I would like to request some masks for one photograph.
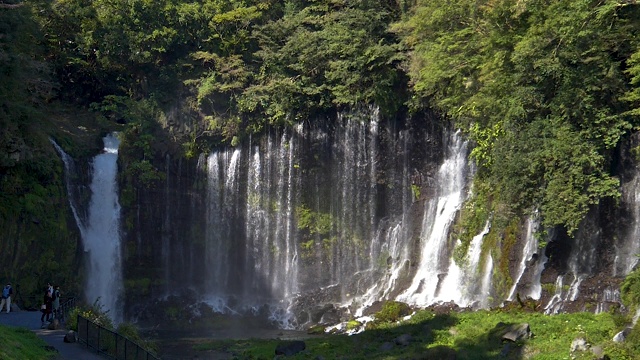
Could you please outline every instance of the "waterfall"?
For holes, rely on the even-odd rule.
[[[574,275],[574,279],[569,286],[564,285],[564,281],[565,275],[559,275],[555,284],[555,293],[545,307],[545,314],[556,314],[561,312],[564,307],[564,304],[568,301],[575,301],[579,293],[579,288],[582,282],[587,277],[584,275]]]
[[[531,216],[527,219],[526,238],[525,245],[523,249],[520,262],[517,271],[516,279],[509,293],[508,300],[513,301],[515,297],[517,288],[524,273],[528,263],[537,252],[538,248],[538,241],[535,235],[535,231],[539,224],[537,218]],[[537,290],[532,289],[534,293]]]
[[[482,282],[480,282],[480,288],[477,287],[479,277],[477,273],[481,259],[482,249],[482,243],[486,234],[488,234],[490,229],[490,223],[487,222],[482,232],[473,237],[470,243],[468,251],[465,258],[465,263],[460,266],[451,258],[448,269],[439,287],[435,300],[443,302],[452,301],[461,306],[465,307],[471,305],[476,301],[480,304],[486,303],[486,294],[488,291],[489,284],[484,285],[487,289],[482,289]],[[484,274],[483,279],[486,278],[490,281],[492,266],[492,259],[489,255],[485,266],[485,270],[489,268],[489,272]]]
[[[67,190],[69,194],[71,207],[82,237],[86,263],[86,274],[85,295],[86,301],[92,304],[97,299],[115,323],[122,321],[122,310],[119,304],[119,300],[123,290],[122,277],[120,239],[120,206],[118,200],[118,192],[116,179],[117,171],[117,156],[119,141],[116,134],[110,134],[104,138],[104,151],[93,159],[90,186],[91,193],[86,222],[79,215],[78,206],[73,199],[73,186],[70,180],[73,170],[73,161],[59,146],[52,141],[56,149],[60,154],[65,165]]]
[[[487,257],[486,263],[483,272],[484,275],[482,279],[480,290],[477,295],[478,295],[479,307],[486,308],[490,306],[491,292],[492,288],[493,262],[493,258],[490,253]]]
[[[607,288],[603,290],[602,296],[599,300],[595,312],[597,314],[609,311],[612,303],[618,306],[622,305],[621,295],[619,289]]]
[[[525,296],[531,298],[535,300],[539,300],[541,296],[542,291],[541,280],[541,274],[545,267],[548,258],[545,253],[544,249],[543,249],[540,256],[538,256],[535,268],[532,276],[531,285],[529,288],[528,292],[524,293]]]
[[[638,264],[640,251],[640,170],[636,169],[636,174],[629,182],[622,184],[622,204],[629,209],[630,217],[630,225],[626,233],[617,240],[615,244],[615,255],[613,272],[614,276],[624,276],[630,273]]]
[[[118,303],[123,289],[122,278],[120,239],[120,206],[118,200],[118,192],[116,179],[117,171],[117,161],[119,140],[116,134],[110,134],[104,138],[104,152],[93,158],[91,186],[92,195],[89,207],[87,224],[83,240],[85,253],[87,257],[87,279],[85,294],[88,303],[99,299],[105,310],[108,310],[113,321],[118,322],[122,320],[122,312]]]
[[[401,165],[403,170],[401,176],[403,189],[400,203],[401,209],[401,217],[396,220],[388,219],[377,225],[378,230],[372,236],[371,246],[369,251],[368,258],[369,267],[363,273],[377,277],[361,296],[354,298],[351,304],[348,302],[342,305],[355,305],[356,309],[354,313],[357,317],[362,316],[364,310],[376,301],[393,299],[393,293],[399,291],[400,279],[407,272],[407,268],[410,261],[410,230],[409,211],[412,204],[414,195],[410,190],[413,184],[408,173],[408,152],[409,137],[406,132],[401,132],[397,140],[402,150]],[[372,166],[370,173],[370,179],[375,180],[376,176],[375,159],[377,151],[373,150],[370,155],[369,161]],[[375,229],[375,203],[372,198],[370,202],[370,223],[371,229]],[[373,121],[370,125],[371,137],[378,136],[378,123]],[[376,188],[373,182],[370,186],[372,190]]]
[[[81,237],[84,238],[84,231],[85,227],[79,211],[78,197],[75,190],[76,187],[73,183],[73,177],[76,173],[75,165],[73,159],[51,138],[50,141],[62,159],[65,169],[64,176],[70,207],[75,220],[81,233]]]
[[[427,121],[382,120],[374,107],[358,111],[338,113],[336,119],[318,119],[282,129],[271,129],[260,137],[252,137],[234,147],[217,148],[199,158],[197,168],[202,176],[196,180],[207,192],[193,209],[199,225],[189,236],[189,249],[197,249],[195,273],[203,274],[201,279],[175,285],[177,290],[193,291],[216,311],[232,313],[258,313],[266,316],[283,328],[298,328],[321,321],[326,311],[347,312],[356,316],[375,302],[395,299],[419,306],[452,300],[461,305],[489,306],[495,260],[483,245],[490,223],[471,240],[465,263],[461,266],[451,261],[456,239],[449,239],[450,227],[467,196],[468,179],[473,170],[467,161],[468,147],[460,132],[449,132]],[[178,243],[169,243],[158,252],[187,253]],[[176,279],[182,265],[174,263],[167,272],[168,279]],[[317,309],[330,303],[335,310]]]
[[[447,151],[447,157],[439,169],[436,177],[437,189],[433,198],[426,202],[420,239],[422,243],[420,261],[417,271],[409,288],[399,296],[397,300],[420,306],[430,305],[438,298],[438,283],[442,276],[448,276],[446,270],[449,266],[450,258],[448,248],[448,236],[450,227],[465,198],[464,190],[466,185],[467,161],[466,143],[462,139],[459,133],[455,133]],[[449,296],[446,290],[442,293],[445,297]]]
[[[203,298],[217,311],[263,310],[266,304],[272,320],[286,328],[296,326],[291,308],[300,296],[315,292],[325,292],[327,301],[346,304],[363,300],[370,289],[375,288],[375,296],[391,297],[396,288],[388,276],[400,276],[400,269],[409,257],[411,240],[409,210],[413,203],[411,171],[411,141],[420,141],[408,130],[380,132],[378,110],[373,108],[361,113],[341,113],[336,122],[301,123],[291,129],[271,132],[257,141],[253,140],[234,149],[220,149],[208,154],[206,164],[201,165],[207,172],[206,229],[204,250],[207,278]],[[388,155],[382,158],[381,137]],[[464,143],[460,140],[455,140],[459,147]]]

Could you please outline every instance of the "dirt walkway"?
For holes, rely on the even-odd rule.
[[[0,313],[0,324],[2,325],[26,328],[33,331],[49,345],[55,347],[59,353],[58,360],[104,360],[107,358],[100,355],[91,349],[78,343],[65,343],[63,340],[67,330],[48,330],[40,329],[40,312],[30,311],[13,311],[8,314],[4,311]]]

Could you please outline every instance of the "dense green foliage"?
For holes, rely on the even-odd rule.
[[[640,311],[640,269],[636,269],[629,274],[625,279],[621,285],[621,296],[626,306],[633,310],[637,310]]]
[[[40,300],[31,300],[30,295],[41,296],[41,291],[48,281],[60,284],[66,291],[75,292],[78,274],[72,271],[76,263],[76,248],[79,238],[75,229],[69,227],[68,211],[51,211],[51,209],[69,209],[64,186],[62,164],[48,139],[60,134],[60,130],[52,127],[48,117],[54,116],[50,102],[54,96],[57,86],[45,57],[45,52],[38,42],[42,37],[39,24],[34,20],[28,7],[24,6],[16,8],[0,8],[0,230],[0,264],[0,280],[13,282],[16,299],[24,306],[38,306]]]
[[[453,118],[477,143],[471,155],[479,164],[479,177],[486,179],[496,188],[497,201],[506,207],[503,211],[522,212],[533,207],[540,208],[545,226],[564,225],[570,233],[574,232],[591,205],[598,203],[603,197],[618,197],[618,181],[609,171],[612,153],[622,136],[638,123],[633,110],[637,104],[637,63],[629,69],[627,62],[638,49],[639,8],[634,2],[574,0],[534,1],[496,0],[498,1],[419,1],[411,17],[396,27],[409,47],[413,49],[410,71],[416,93]]]

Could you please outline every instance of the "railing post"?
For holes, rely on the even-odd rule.
[[[84,327],[85,327],[85,342],[88,349],[89,346],[89,332],[88,323],[86,323]],[[78,324],[80,324],[81,319],[83,319],[78,313]]]

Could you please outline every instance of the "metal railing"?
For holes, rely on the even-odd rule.
[[[103,354],[117,360],[160,360],[160,359],[133,341],[115,332],[105,328],[79,315],[78,316],[78,341],[87,345],[86,346],[94,349]]]
[[[57,313],[53,315],[55,319],[56,317],[60,322],[65,323],[66,323],[66,319],[69,314],[69,313],[75,306],[75,297],[69,297],[71,298],[67,298],[63,303],[61,297],[60,301],[61,300],[60,306]]]

